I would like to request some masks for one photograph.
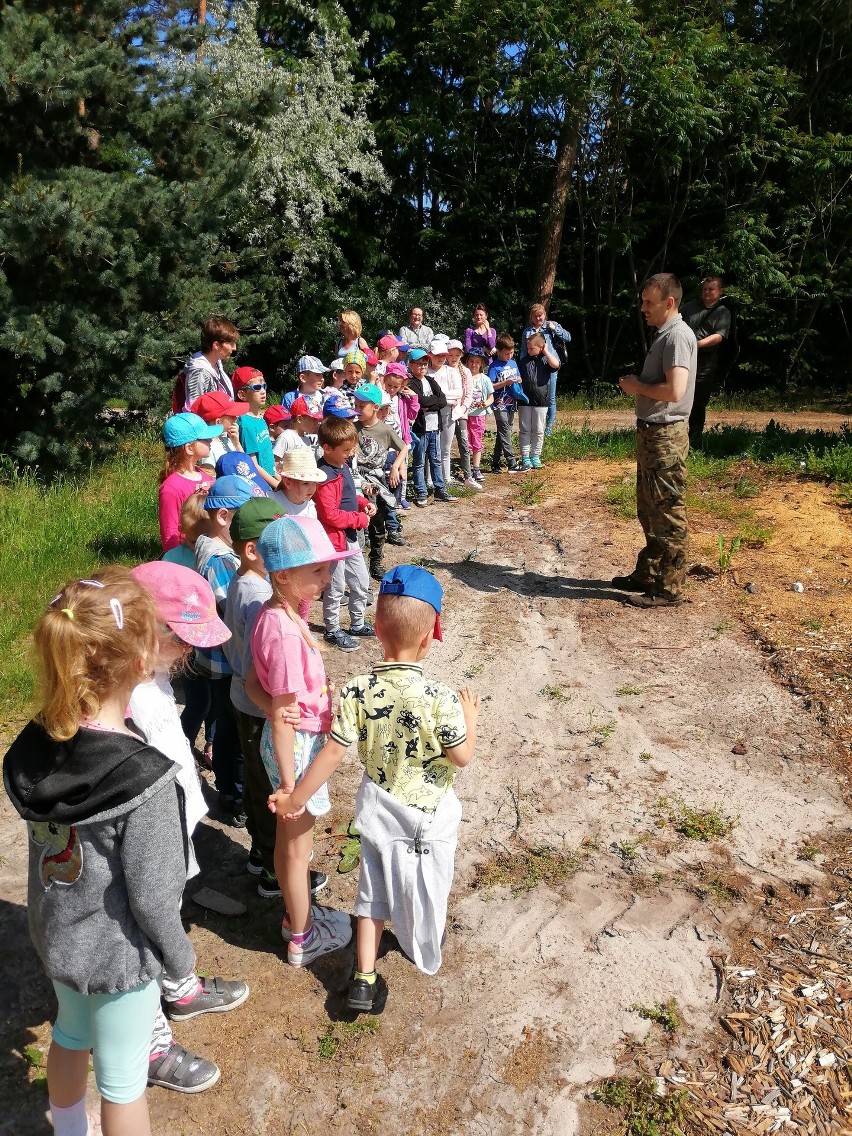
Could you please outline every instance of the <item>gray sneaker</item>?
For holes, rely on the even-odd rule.
[[[316,904],[311,905],[311,921],[315,924],[322,922],[328,923],[340,928],[349,927],[351,932],[351,922],[350,917],[346,912]],[[292,934],[289,916],[285,909],[280,929],[281,937],[284,942],[289,944]]]
[[[317,959],[344,947],[350,942],[352,935],[351,923],[347,917],[345,924],[337,920],[332,921],[318,920],[312,924],[312,933],[305,945],[297,946],[291,938],[288,944],[288,962],[291,966],[299,968],[309,965]]]
[[[186,1094],[200,1093],[214,1086],[220,1080],[220,1070],[214,1063],[185,1049],[173,1041],[168,1050],[149,1059],[148,1084],[174,1090]]]
[[[165,1001],[166,1014],[173,1021],[186,1020],[205,1013],[226,1012],[236,1008],[246,1001],[249,995],[249,987],[245,982],[237,980],[227,980],[217,977],[204,977],[199,979],[199,986],[195,994],[180,1002]]]

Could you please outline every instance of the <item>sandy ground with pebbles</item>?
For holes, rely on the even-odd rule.
[[[841,783],[823,757],[830,743],[802,701],[774,680],[756,646],[734,625],[720,620],[719,599],[707,585],[694,584],[689,605],[652,614],[630,607],[603,582],[630,566],[639,526],[612,518],[589,487],[600,474],[579,465],[552,478],[534,507],[519,504],[520,478],[490,477],[488,492],[451,506],[409,511],[405,528],[410,548],[388,551],[427,560],[446,589],[445,639],[428,656],[428,670],[451,684],[476,686],[483,700],[478,752],[456,783],[464,810],[444,967],[429,980],[402,958],[390,936],[378,969],[389,991],[381,1014],[352,1022],[343,1007],[352,949],[298,972],[286,968],[277,936],[277,903],[258,898],[244,870],[247,836],[209,820],[197,840],[206,883],[248,904],[247,915],[231,920],[187,905],[201,971],[247,978],[253,997],[234,1014],[199,1017],[175,1030],[178,1040],[222,1065],[221,1085],[198,1098],[151,1090],[153,1130],[161,1135],[392,1132],[568,1135],[591,1130],[582,1104],[589,1085],[612,1073],[628,1039],[645,1036],[650,1026],[630,1007],[677,998],[685,1023],[681,1047],[709,1045],[717,1012],[715,960],[756,913],[765,881],[817,887],[821,870],[797,856],[806,839],[850,826]],[[46,1133],[44,1089],[22,1055],[26,1046],[47,1049],[51,990],[32,961],[26,933],[23,829],[4,797],[0,802],[4,855],[0,864],[2,1065],[0,1130],[23,1136]],[[677,833],[671,819],[686,805],[734,822],[728,835],[706,844]],[[337,843],[318,827],[317,864],[333,876],[324,901],[346,908],[355,894],[355,875],[335,875]],[[360,772],[352,754],[333,783],[334,822],[349,819]],[[328,654],[326,667],[338,683],[379,656],[372,644],[356,655]],[[739,901],[722,904],[692,885],[713,875],[738,882]]]

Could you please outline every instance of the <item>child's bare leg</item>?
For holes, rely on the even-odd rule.
[[[89,1058],[89,1050],[76,1050],[68,1049],[53,1040],[49,1048],[47,1063],[47,1075],[49,1099],[51,1103],[59,1108],[69,1108],[75,1105],[85,1097],[87,1085]]]
[[[375,971],[376,962],[379,945],[384,926],[384,921],[359,916],[357,923],[357,971],[362,974],[370,974]]]
[[[314,817],[306,810],[296,821],[278,820],[274,853],[275,869],[290,919],[290,926],[294,934],[301,934],[308,928],[310,918],[309,862],[313,839]]]
[[[102,1099],[101,1106],[101,1124],[103,1136],[151,1136],[150,1120],[146,1095],[144,1094],[131,1103],[119,1104]]]

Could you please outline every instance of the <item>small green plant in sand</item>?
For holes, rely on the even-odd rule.
[[[364,1036],[377,1036],[380,1026],[376,1017],[360,1017],[353,1021],[345,1021],[328,1024],[323,1034],[317,1038],[317,1056],[323,1060],[332,1060],[341,1050],[352,1049]]]
[[[523,506],[531,506],[538,505],[544,497],[550,483],[547,478],[528,476],[519,484],[515,497],[515,504]]]
[[[625,1125],[620,1130],[627,1136],[684,1136],[688,1115],[689,1093],[683,1089],[663,1095],[659,1094],[655,1080],[647,1077],[636,1079],[621,1077],[602,1082],[590,1094],[593,1099],[606,1106],[622,1110]]]
[[[482,661],[471,665],[464,673],[464,678],[471,679],[483,672],[485,664]]]
[[[645,832],[636,838],[626,838],[620,841],[615,842],[612,848],[620,857],[625,864],[631,863],[637,859],[640,849],[649,843],[649,837]]]
[[[668,1034],[676,1034],[682,1025],[676,998],[672,997],[664,1003],[655,1003],[649,1006],[635,1003],[630,1006],[631,1011],[635,1012],[643,1019],[658,1025]]]
[[[643,751],[638,755],[638,759],[644,763],[649,763],[652,759],[652,754],[647,751]]]
[[[678,797],[660,797],[656,805],[656,812],[662,823],[668,823],[674,830],[687,838],[707,842],[726,836],[734,827],[736,820],[725,815],[718,804],[710,809],[704,810],[691,806]]]
[[[718,564],[720,577],[731,569],[733,558],[740,548],[742,544],[742,537],[738,534],[731,539],[730,542],[726,542],[725,537],[720,533],[717,538]]]
[[[643,693],[642,688],[632,684],[624,684],[616,689],[616,695],[621,697],[626,696],[638,696]]]
[[[564,693],[560,687],[551,685],[546,685],[538,691],[540,695],[553,701],[560,702],[565,702],[570,701],[571,695]]]

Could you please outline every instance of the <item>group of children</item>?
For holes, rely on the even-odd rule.
[[[510,336],[498,336],[492,350],[434,334],[426,349],[386,333],[370,351],[355,312],[343,312],[338,356],[329,368],[313,355],[299,359],[297,388],[269,407],[265,377],[254,367],[223,368],[237,345],[237,328],[222,317],[205,323],[201,348],[180,375],[174,411],[162,428],[167,454],[158,499],[163,559],[130,570],[114,567],[68,583],[48,606],[34,633],[40,676],[39,712],[9,749],[4,765],[5,790],[29,829],[29,918],[33,943],[56,992],[58,1006],[47,1070],[52,1119],[58,1136],[86,1136],[85,1100],[89,1053],[93,1052],[104,1136],[149,1136],[146,1083],[197,1093],[217,1083],[217,1065],[183,1048],[172,1036],[170,1021],[238,1008],[250,995],[246,982],[197,976],[194,951],[179,914],[187,880],[198,873],[191,832],[208,810],[195,763],[211,765],[223,816],[252,837],[247,867],[265,898],[283,897],[281,932],[289,964],[299,968],[348,945],[352,935],[350,915],[314,902],[328,877],[311,869],[314,820],[330,812],[328,781],[353,743],[365,768],[354,806],[361,847],[355,960],[345,1002],[353,1013],[375,1008],[378,942],[389,919],[403,952],[428,975],[439,969],[461,808],[451,786],[475,748],[479,700],[468,688],[457,692],[424,676],[422,662],[441,630],[442,589],[433,575],[412,564],[383,571],[382,545],[401,544],[409,466],[415,506],[453,501],[450,453],[455,440],[463,483],[480,490],[486,414],[493,411],[497,430],[491,470],[538,468],[550,370],[558,364],[542,336],[530,335],[519,369]],[[342,686],[335,710],[320,645],[306,620],[310,605],[321,598],[325,642],[348,651],[375,636],[384,661]],[[374,625],[365,619],[371,596],[369,574],[380,580]],[[518,411],[522,459],[514,456],[510,431]],[[170,681],[179,675],[186,705],[179,713]],[[192,751],[203,723],[207,745]],[[350,626],[340,627],[345,597]]]

